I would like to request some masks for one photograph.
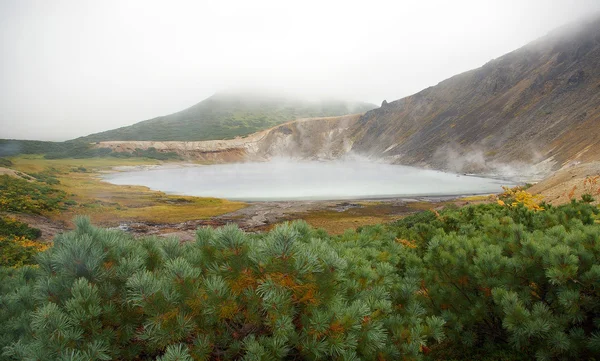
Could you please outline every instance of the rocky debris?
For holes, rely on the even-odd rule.
[[[553,170],[559,169],[564,163],[580,157],[585,161],[597,160],[600,155],[600,144],[598,133],[588,131],[596,128],[600,113],[600,27],[600,16],[568,31],[563,30],[542,38],[473,70],[454,76],[418,93],[365,113],[358,122],[361,126],[356,130],[352,152],[378,157],[385,156],[402,164],[456,171],[469,171],[494,170],[518,164],[531,165],[547,160],[553,160]]]
[[[0,175],[8,175],[13,177],[20,178],[28,180],[31,180],[31,177],[27,177],[24,173],[16,171],[12,169],[3,167],[0,167]]]
[[[600,188],[600,184],[584,184],[587,177],[595,177],[600,175],[600,161],[587,163],[571,162],[560,170],[549,177],[532,186],[527,191],[534,194],[541,194],[546,202],[556,205],[570,202],[570,195],[576,199],[580,199],[581,195],[587,192],[596,193]],[[600,194],[591,194],[594,198],[599,199]]]
[[[59,221],[55,221],[48,218],[40,215],[36,215],[17,213],[8,213],[0,212],[0,215],[14,217],[19,221],[27,224],[31,227],[35,228],[40,229],[41,233],[39,240],[47,242],[51,242],[57,234],[59,234],[69,230],[68,226],[65,222]]]
[[[363,208],[363,206],[359,204],[355,203],[343,202],[339,204],[338,204],[332,208],[331,209],[337,212],[344,212],[350,209],[357,208]]]

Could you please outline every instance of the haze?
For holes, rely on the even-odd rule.
[[[5,0],[0,3],[0,138],[64,140],[133,123],[184,109],[220,91],[236,89],[258,89],[309,97],[330,97],[379,103],[384,99],[391,101],[413,93],[458,73],[478,67],[543,35],[555,28],[600,10],[598,0],[511,1],[361,1],[303,1],[294,3],[281,1],[209,1],[193,2],[109,1],[53,1]]]
[[[119,172],[105,175],[104,179],[117,185],[140,185],[169,193],[206,197],[213,197],[247,201],[318,200],[332,200],[370,198],[385,198],[401,196],[442,196],[468,194],[487,194],[501,191],[501,185],[513,184],[511,181],[465,176],[431,170],[373,162],[369,160],[349,159],[326,162],[312,161],[300,161],[293,159],[277,158],[268,162],[228,164],[180,167],[167,166],[150,169]]]

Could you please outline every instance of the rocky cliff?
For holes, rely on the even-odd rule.
[[[303,119],[290,122],[244,137],[238,137],[233,139],[189,142],[175,141],[108,141],[95,143],[95,147],[106,148],[121,152],[131,152],[137,149],[155,148],[159,151],[168,152],[176,152],[184,158],[193,160],[218,163],[254,160],[258,161],[267,160],[274,157],[285,157],[305,159],[318,159],[323,160],[339,158],[351,150],[352,146],[350,135],[354,130],[361,114],[347,116]]]
[[[362,116],[355,129],[353,151],[373,156],[390,158],[400,163],[458,170],[474,170],[488,166],[493,163],[538,163],[545,160],[555,168],[573,161],[588,161],[597,159],[600,152],[600,35],[600,18],[562,28],[513,52],[491,61],[480,68],[453,77],[411,96],[389,103]]]
[[[396,163],[464,172],[528,174],[532,176],[542,176],[565,165],[600,160],[600,17],[583,23],[562,28],[515,51],[489,62],[480,68],[460,74],[411,96],[391,102],[384,101],[381,107],[360,115],[296,120],[241,138],[219,141],[191,142],[101,142],[96,146],[124,150],[153,147],[166,151],[176,151],[184,157],[215,162],[268,159],[277,155],[307,159],[329,159],[341,157],[349,152]]]

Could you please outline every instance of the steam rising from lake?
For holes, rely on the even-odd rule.
[[[113,184],[124,185],[142,185],[153,189],[175,194],[208,197],[215,197],[236,200],[328,200],[370,198],[380,198],[400,196],[429,196],[495,193],[501,191],[501,185],[509,185],[510,182],[486,178],[467,176],[403,166],[352,160],[348,161],[319,162],[315,161],[280,161],[213,165],[208,166],[162,167],[145,170],[126,171],[108,175],[104,178]]]

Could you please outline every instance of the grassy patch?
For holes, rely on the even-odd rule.
[[[84,168],[88,171],[92,171],[107,170],[115,166],[128,166],[145,165],[160,164],[157,160],[141,158],[97,158],[75,159],[71,158],[59,159],[46,159],[41,155],[23,155],[10,158],[13,164],[12,168],[27,173],[38,173],[53,168],[60,172],[69,173],[75,168]]]
[[[0,266],[7,266],[16,267],[33,263],[34,257],[38,252],[45,250],[48,246],[47,244],[31,241],[40,237],[41,231],[38,229],[30,227],[28,225],[10,217],[0,217]]]
[[[10,167],[14,164],[8,159],[4,158],[0,158],[0,166],[5,167]]]
[[[73,159],[61,159],[49,160],[39,156],[22,156],[13,158],[14,169],[34,174],[46,174],[50,168],[54,170],[52,174],[60,182],[52,186],[68,195],[70,208],[52,217],[69,223],[77,215],[87,215],[98,224],[109,226],[117,225],[123,221],[133,221],[155,223],[175,223],[198,219],[203,219],[231,212],[246,207],[244,203],[211,198],[183,197],[150,190],[149,188],[140,186],[118,186],[103,181],[100,177],[101,171],[106,171],[115,166],[130,166],[158,164],[154,160],[135,158],[127,159],[105,158]]]
[[[0,217],[0,236],[14,236],[25,237],[32,240],[41,237],[41,232],[39,229],[30,227],[28,225],[10,217]]]
[[[11,212],[19,212],[33,214],[45,214],[57,211],[65,208],[66,193],[50,186],[39,182],[30,182],[26,180],[6,175],[0,175],[0,210]]]
[[[356,229],[359,227],[390,222],[398,219],[408,214],[418,211],[432,209],[446,203],[420,202],[411,202],[404,204],[397,205],[381,202],[360,202],[361,208],[351,208],[341,212],[333,210],[326,210],[295,214],[293,219],[301,219],[305,221],[313,227],[325,229],[329,234],[342,234],[348,229]]]
[[[459,201],[473,202],[478,202],[489,201],[490,199],[490,195],[473,195],[475,196],[470,196],[464,197],[459,199]]]

